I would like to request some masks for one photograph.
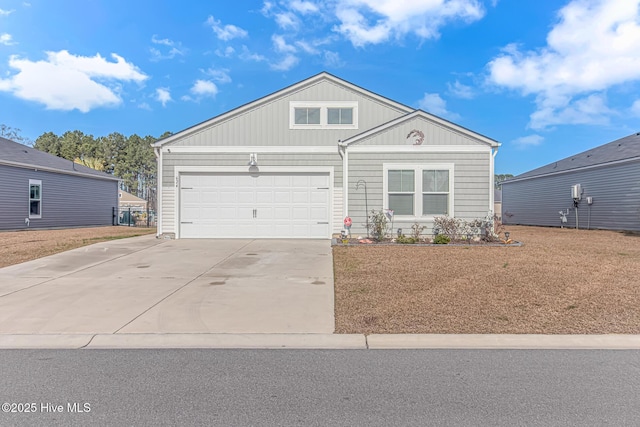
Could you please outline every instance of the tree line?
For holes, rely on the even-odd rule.
[[[0,136],[32,146],[37,149],[113,175],[121,179],[121,189],[149,201],[152,209],[156,204],[157,166],[156,158],[151,144],[159,139],[171,135],[168,131],[158,138],[151,136],[142,137],[136,134],[128,136],[115,132],[105,136],[95,137],[78,130],[68,131],[59,136],[51,131],[40,135],[33,143],[20,135],[20,130],[4,125],[0,125]]]

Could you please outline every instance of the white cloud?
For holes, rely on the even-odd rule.
[[[512,143],[520,148],[525,148],[540,145],[544,141],[544,137],[534,134],[535,135],[530,135],[518,138],[512,141]]]
[[[272,37],[273,46],[275,51],[281,53],[294,53],[298,50],[292,45],[287,44],[283,36],[274,34]]]
[[[300,26],[300,22],[296,15],[290,12],[282,12],[284,13],[279,13],[275,15],[275,19],[277,24],[280,28],[285,30],[288,29],[296,29]]]
[[[172,100],[169,88],[163,88],[165,87],[161,88],[157,88],[156,91],[156,100],[161,103],[164,108],[168,102]]]
[[[6,10],[0,9],[0,16],[6,16],[14,12],[14,10]]]
[[[198,97],[214,97],[218,94],[218,89],[216,85],[212,82],[207,80],[197,80],[194,84],[190,90],[190,92]]]
[[[229,24],[223,26],[219,20],[215,20],[214,16],[209,16],[207,20],[207,24],[210,25],[213,30],[217,36],[219,40],[227,41],[231,40],[235,38],[244,38],[248,36],[248,32],[241,28],[234,25]]]
[[[453,84],[449,83],[447,84],[449,93],[454,96],[465,99],[472,99],[475,95],[472,87],[463,84],[456,80]]]
[[[1,35],[0,33],[0,44],[7,45],[5,46],[15,45],[16,43],[12,41],[12,37],[10,34],[6,33],[2,33]]]
[[[294,67],[294,66],[298,64],[299,60],[295,55],[288,54],[280,61],[276,63],[271,63],[270,66],[273,70],[282,71],[287,71]]]
[[[161,39],[156,35],[153,35],[151,40],[153,44],[161,46],[165,46],[170,49],[164,54],[160,49],[152,47],[149,49],[152,55],[151,60],[156,61],[167,59],[172,59],[179,55],[183,56],[185,53],[180,42],[176,42],[171,40],[167,38]]]
[[[326,51],[323,53],[323,57],[324,61],[323,62],[326,67],[333,68],[339,68],[344,66],[345,62],[341,60],[340,56],[338,52]]]
[[[252,53],[247,47],[248,46],[243,45],[242,47],[242,51],[239,56],[241,60],[248,60],[258,62],[266,61],[266,57],[262,55],[256,53]]]
[[[640,117],[640,99],[634,102],[631,108],[631,111],[635,116]]]
[[[229,46],[228,46],[223,50],[225,51],[222,51],[219,49],[216,50],[215,53],[217,56],[224,57],[230,57],[235,53],[235,49],[233,47]]]
[[[48,109],[61,110],[71,110],[76,109],[82,112],[87,112],[94,108],[106,106],[114,106],[121,103],[120,91],[122,82],[144,82],[148,77],[135,66],[116,54],[110,54],[115,62],[108,61],[99,54],[89,57],[74,55],[65,50],[57,52],[46,52],[47,60],[33,61],[13,56],[9,58],[9,66],[19,71],[5,79],[0,79],[0,90],[10,92],[18,98],[43,103]]]
[[[303,40],[299,40],[295,42],[295,45],[299,47],[301,49],[308,54],[315,55],[319,54],[321,52],[309,43]]]
[[[616,85],[640,81],[640,0],[573,0],[559,11],[559,20],[547,36],[547,46],[537,50],[521,51],[519,46],[513,44],[506,46],[502,53],[488,64],[490,83],[519,91],[524,95],[534,95],[537,109],[531,116],[530,127],[534,129],[542,129],[555,124],[587,123],[594,124],[606,123],[613,112],[606,105],[603,92]]]
[[[460,20],[467,22],[472,22],[481,19],[484,15],[484,9],[478,0],[434,0],[430,1],[414,0],[336,0],[336,16],[341,23],[333,28],[349,39],[353,45],[358,47],[385,42],[391,39],[399,39],[409,34],[413,34],[422,39],[431,39],[439,37],[441,27],[449,21]]]
[[[232,82],[232,80],[228,73],[230,71],[227,69],[221,69],[217,70],[212,68],[205,70],[205,74],[206,74],[210,76],[217,82],[221,84],[227,84]]]
[[[418,103],[418,107],[423,110],[432,114],[445,118],[452,120],[456,120],[460,117],[458,114],[448,111],[446,107],[446,102],[441,98],[439,94],[435,93],[425,93],[422,99]]]
[[[144,102],[139,104],[138,103],[138,108],[149,111],[152,111],[152,109],[150,105],[148,103]]]
[[[290,3],[290,7],[294,10],[302,14],[307,14],[311,13],[318,12],[319,9],[317,5],[309,1],[298,0],[294,0]]]

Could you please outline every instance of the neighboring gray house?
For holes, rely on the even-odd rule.
[[[0,230],[112,225],[113,221],[113,209],[118,207],[118,179],[105,173],[80,165],[67,160],[0,137],[0,182],[2,186],[0,193]]]
[[[502,183],[502,214],[504,224],[511,224],[576,227],[576,220],[580,228],[589,228],[640,231],[640,133],[636,133],[623,138],[522,174]],[[564,215],[566,222],[560,222]]]
[[[352,235],[365,234],[367,210],[393,209],[395,213],[394,228],[403,228],[406,234],[415,221],[427,226],[425,233],[431,232],[434,216],[448,215],[466,219],[484,218],[493,208],[494,159],[499,144],[493,140],[435,116],[388,99],[326,73],[322,73],[158,141],[154,145],[158,161],[159,181],[158,204],[159,208],[158,233],[183,238],[328,238],[342,230],[344,217],[352,217]]]

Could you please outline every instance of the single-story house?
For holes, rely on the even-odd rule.
[[[158,203],[159,209],[158,234],[183,238],[328,238],[341,231],[346,217],[352,218],[352,235],[366,234],[367,212],[373,210],[393,210],[393,229],[403,228],[406,235],[415,222],[426,226],[424,233],[431,233],[434,216],[447,215],[465,219],[485,218],[493,210],[494,158],[500,144],[494,140],[433,115],[396,102],[327,73],[323,72],[314,76],[167,137],[154,143],[158,163],[159,179]]]
[[[148,203],[147,201],[143,199],[125,191],[120,189],[118,193],[119,201],[119,206],[121,210],[130,209],[136,212],[146,212]]]
[[[503,204],[503,223],[529,225],[640,231],[640,132],[639,132],[522,174],[502,182]]]
[[[113,225],[117,215],[119,179],[108,174],[77,164],[73,162],[0,137],[0,182],[2,186],[0,193],[0,230],[10,230],[32,228],[50,228]]]

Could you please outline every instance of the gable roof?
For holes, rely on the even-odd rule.
[[[265,96],[207,120],[162,139],[159,140],[152,144],[153,147],[161,147],[187,135],[200,131],[208,127],[255,108],[260,105],[267,103],[287,95],[324,80],[342,86],[346,88],[360,93],[392,107],[407,113],[414,111],[414,109],[410,107],[353,84],[345,80],[339,78],[327,72],[322,72],[318,74]]]
[[[370,136],[381,132],[385,130],[418,117],[422,118],[463,134],[488,145],[491,147],[499,147],[500,143],[492,139],[439,117],[418,109],[395,119],[359,134],[351,137],[341,142],[342,146],[348,146]]]
[[[121,202],[134,203],[147,203],[147,200],[143,199],[123,190],[119,189],[119,199]]]
[[[571,171],[623,161],[640,160],[640,132],[639,132],[614,141],[538,168],[516,176],[508,180],[503,181],[501,184],[552,174]]]
[[[38,150],[16,142],[0,137],[0,164],[17,167],[35,169],[60,173],[85,176],[98,179],[119,180],[118,178],[104,172],[98,171],[82,165],[77,164],[69,160],[47,153]]]

